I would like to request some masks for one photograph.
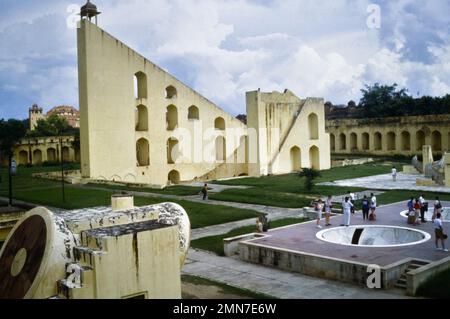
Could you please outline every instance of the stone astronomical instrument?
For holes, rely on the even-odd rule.
[[[180,267],[183,267],[187,255],[190,244],[190,233],[191,227],[189,218],[187,214],[183,208],[179,205],[174,203],[165,203],[160,205],[165,208],[161,210],[158,217],[158,221],[164,224],[173,225],[178,225],[180,238]]]
[[[190,222],[185,210],[177,204],[168,203],[134,208],[132,198],[127,200],[121,195],[121,205],[117,206],[117,197],[113,199],[113,207],[101,207],[54,213],[43,207],[36,208],[26,213],[16,224],[8,236],[0,252],[0,299],[9,298],[15,299],[26,298],[164,298],[181,298],[180,270],[186,258],[190,242]]]
[[[45,298],[52,294],[49,287],[56,287],[57,280],[65,277],[65,264],[72,261],[73,254],[72,250],[76,245],[76,239],[67,227],[62,219],[55,216],[45,208],[39,207],[28,212],[18,221],[8,236],[0,252],[0,299],[9,298],[17,299],[24,298]]]

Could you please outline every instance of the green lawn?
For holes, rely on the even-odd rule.
[[[432,278],[420,286],[417,292],[417,294],[421,296],[433,298],[450,299],[450,269],[449,269]]]
[[[188,186],[182,185],[178,185],[166,187],[163,189],[150,188],[146,187],[141,187],[129,185],[129,186],[101,184],[88,183],[87,186],[106,188],[114,190],[120,190],[142,192],[146,192],[160,194],[168,195],[187,196],[196,195],[200,193],[201,187]]]
[[[22,191],[15,192],[15,198],[37,204],[50,206],[67,209],[76,209],[88,207],[103,206],[110,205],[111,199],[112,191],[105,191],[82,188],[76,188],[72,186],[66,186],[66,203],[62,202],[61,192],[58,187],[52,190],[46,189],[42,189]],[[259,213],[253,210],[243,209],[219,205],[211,205],[181,200],[175,200],[157,197],[135,197],[135,204],[138,206],[150,205],[165,202],[174,202],[180,204],[187,212],[191,221],[192,228],[197,228],[251,218],[257,217]]]
[[[303,189],[304,179],[298,177],[298,174],[285,174],[287,175],[268,176],[253,178],[244,178],[221,181],[215,181],[214,183],[226,185],[241,185],[265,188],[281,192],[299,193],[306,191]],[[390,173],[391,165],[377,163],[373,164],[368,164],[333,168],[328,170],[321,171],[321,177],[315,179],[315,183],[328,182],[344,179],[364,177],[374,175]],[[402,170],[399,166],[398,170]]]
[[[52,181],[43,179],[33,178],[31,177],[33,173],[47,172],[52,171],[57,171],[61,168],[55,166],[47,167],[21,167],[23,166],[17,168],[17,175],[12,177],[13,183],[13,189],[14,191],[30,189],[39,188],[43,188],[55,186],[60,185],[60,183],[56,181]],[[9,180],[8,177],[8,172],[7,168],[2,167],[0,170],[0,196],[4,196],[8,191]],[[74,167],[70,164],[70,168]]]
[[[197,285],[216,286],[220,288],[222,293],[226,294],[230,294],[244,297],[256,299],[275,299],[274,297],[242,288],[237,288],[232,286],[196,276],[188,275],[182,275],[181,278],[182,282],[190,283]]]
[[[112,190],[100,190],[78,187],[66,184],[66,202],[62,202],[61,187],[59,182],[44,180],[30,177],[32,173],[55,170],[55,167],[34,167],[30,168],[20,167],[18,175],[14,177],[13,183],[14,189],[13,195],[15,199],[21,200],[41,205],[51,206],[66,209],[76,209],[90,207],[110,205],[111,201],[111,195],[116,191]],[[181,200],[175,200],[159,197],[135,197],[135,204],[138,206],[149,205],[168,201],[177,203],[184,207],[190,217],[192,228],[197,228],[251,218],[256,218],[259,214],[258,212],[251,210],[218,205],[211,205]],[[7,196],[7,182],[6,186],[0,189],[0,196]],[[2,175],[6,175],[7,171],[3,168]]]
[[[252,188],[243,190],[233,189],[226,190],[216,194],[211,194],[210,198],[216,200],[249,203],[271,206],[293,208],[308,206],[312,199],[320,196],[345,194],[351,191],[356,192],[364,190],[364,188],[328,186],[316,185],[312,191],[307,191],[304,187],[304,178],[298,177],[298,174],[286,174],[288,175],[267,176],[256,178],[246,178],[222,181],[215,181],[214,183],[229,185],[251,186]],[[333,168],[329,170],[321,171],[322,176],[316,179],[314,183],[328,182],[342,179],[362,177],[386,173],[390,173],[391,165],[375,164],[371,164]]]
[[[211,236],[198,239],[191,241],[191,247],[205,250],[213,252],[220,256],[224,256],[223,243],[223,239],[251,233],[256,231],[256,223],[255,225],[247,226],[239,228],[234,229],[229,232],[225,234],[215,236]],[[270,229],[276,228],[284,226],[289,225],[300,223],[307,221],[307,219],[301,218],[288,218],[269,222]]]
[[[391,190],[377,196],[377,200],[379,204],[384,205],[397,202],[404,201],[406,208],[406,203],[411,197],[418,198],[422,193],[431,206],[434,201],[436,196],[439,196],[440,200],[445,201],[450,201],[450,194],[446,193],[423,192],[419,191],[405,190]]]

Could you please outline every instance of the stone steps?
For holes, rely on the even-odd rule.
[[[408,265],[406,270],[405,271],[400,277],[394,286],[394,287],[406,290],[407,286],[407,278],[406,274],[411,271],[418,269],[429,264],[429,262],[418,260],[412,260]]]

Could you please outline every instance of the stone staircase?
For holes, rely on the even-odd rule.
[[[402,275],[400,277],[394,286],[395,287],[401,289],[406,290],[407,286],[407,279],[406,274],[411,271],[420,268],[429,264],[430,262],[419,260],[413,260],[411,261],[410,261],[406,269]]]

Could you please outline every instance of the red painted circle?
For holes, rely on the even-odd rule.
[[[40,215],[33,215],[25,220],[16,230],[5,245],[3,253],[0,259],[0,299],[20,299],[24,297],[32,285],[40,268],[43,258],[46,246],[47,232],[45,221]],[[12,276],[11,269],[13,261],[18,251],[23,248],[27,251],[26,261],[22,269],[16,276]]]

